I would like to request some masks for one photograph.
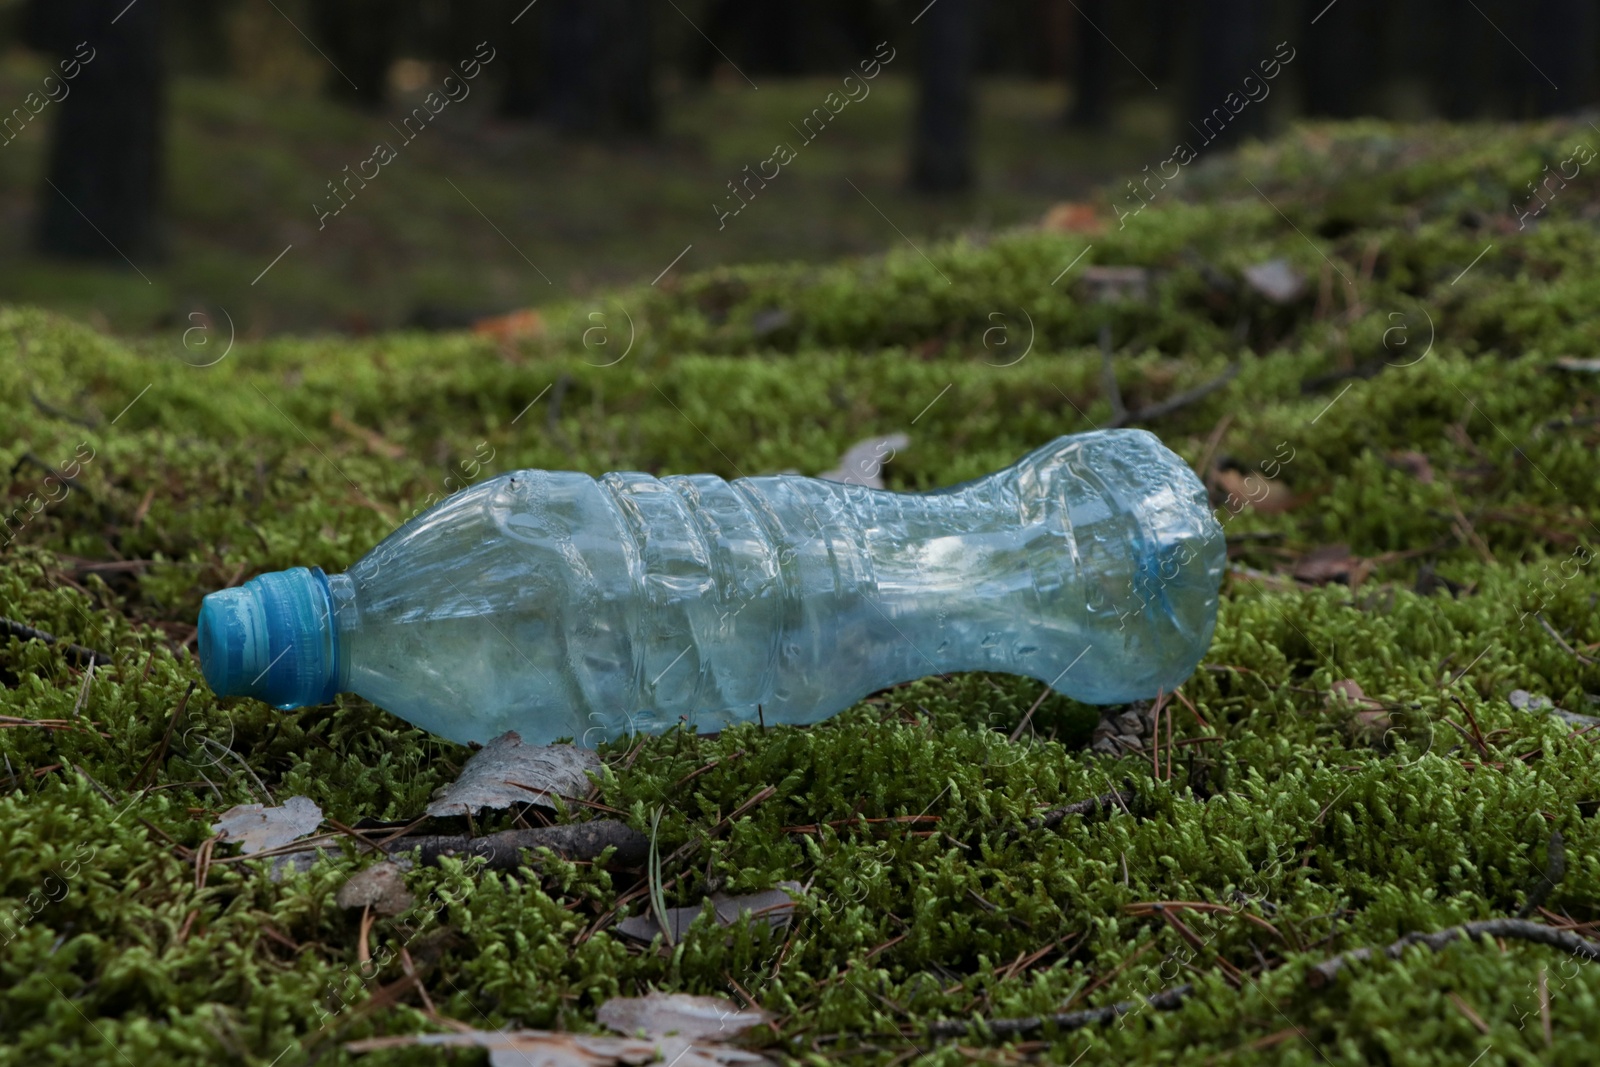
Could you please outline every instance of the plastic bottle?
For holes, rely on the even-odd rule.
[[[569,737],[588,747],[635,731],[660,732],[684,719],[704,732],[762,716],[767,723],[815,723],[890,685],[934,674],[982,669],[1031,676],[1082,702],[1119,704],[1175,688],[1192,672],[1213,637],[1225,542],[1197,476],[1150,432],[1112,429],[1059,438],[997,473],[932,493],[907,494],[790,475],[724,480],[719,477],[519,470],[462,490],[402,526],[344,575],[303,568],[270,573],[204,598],[198,647],[206,678],[217,694],[251,696],[287,709],[325,702],[350,691],[425,729],[456,741],[485,741],[511,728],[531,744]]]

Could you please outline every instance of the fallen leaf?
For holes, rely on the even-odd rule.
[[[1107,302],[1127,299],[1142,301],[1148,298],[1149,273],[1145,268],[1132,266],[1088,266],[1082,270],[1079,285],[1085,289],[1092,300]]]
[[[468,760],[456,782],[439,790],[425,812],[438,818],[475,812],[487,807],[504,808],[529,802],[554,809],[550,794],[581,798],[587,796],[591,783],[584,772],[601,770],[602,763],[594,751],[565,744],[545,746],[525,745],[515,731],[509,731],[494,739]]]
[[[313,833],[322,822],[322,810],[314,803],[304,796],[292,796],[280,807],[266,807],[260,804],[237,805],[223,813],[211,829],[214,834],[221,834],[231,843],[239,844],[243,854],[251,854],[280,847]]]
[[[503,340],[513,340],[544,337],[546,329],[541,313],[535,309],[523,309],[499,316],[481,319],[473,323],[472,332],[477,335],[494,337]]]
[[[1600,373],[1600,358],[1560,357],[1554,361],[1554,366],[1565,371],[1580,373]]]
[[[838,468],[818,475],[820,479],[841,483],[859,485],[879,489],[884,488],[881,473],[883,465],[893,459],[899,449],[905,448],[909,443],[909,437],[902,432],[865,439],[850,446],[842,457]]]
[[[691,1040],[727,1040],[743,1030],[766,1021],[769,1017],[763,1010],[744,1011],[727,998],[653,992],[643,998],[615,997],[600,1005],[596,1018],[599,1023],[619,1033],[630,1036],[658,1037],[673,1034]]]
[[[1050,207],[1041,221],[1041,227],[1046,231],[1094,236],[1105,232],[1108,223],[1097,214],[1095,207],[1087,202],[1072,201],[1058,203]]]
[[[1342,544],[1319,546],[1305,555],[1295,565],[1291,573],[1297,580],[1319,584],[1340,581],[1355,589],[1370,573],[1374,565],[1370,560],[1351,555],[1347,546]]]
[[[430,1033],[371,1038],[346,1043],[344,1047],[353,1054],[411,1047],[478,1048],[488,1050],[490,1067],[634,1067],[651,1064],[667,1064],[673,1067],[736,1067],[771,1063],[756,1053],[707,1041],[697,1044],[680,1037],[662,1037],[648,1040],[536,1030],[504,1031],[467,1030],[449,1033]]]
[[[1306,278],[1294,269],[1286,259],[1278,258],[1245,268],[1244,275],[1251,288],[1271,302],[1282,305],[1292,303],[1303,295],[1306,289]]]
[[[1253,509],[1265,514],[1280,514],[1295,508],[1301,502],[1279,481],[1269,478],[1261,472],[1246,473],[1233,468],[1220,468],[1213,473],[1212,480],[1232,501],[1224,500],[1231,510]]]
[[[392,916],[401,914],[414,904],[415,898],[406,887],[402,867],[391,861],[383,861],[367,868],[350,878],[339,890],[335,902],[342,908],[350,909],[371,906],[377,915]]]
[[[1408,450],[1389,454],[1386,461],[1391,467],[1408,471],[1422,484],[1430,484],[1436,479],[1428,458],[1424,453]]]
[[[784,881],[772,890],[735,897],[716,892],[708,898],[713,904],[716,924],[729,927],[746,914],[765,921],[775,929],[787,926],[792,919],[796,901],[804,892],[798,882]],[[648,943],[661,932],[661,925],[652,913],[627,918],[617,923],[615,929],[623,935]],[[697,905],[666,909],[666,922],[672,931],[674,944],[685,936],[693,920],[701,914],[703,901]]]

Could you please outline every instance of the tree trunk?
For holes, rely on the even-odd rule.
[[[1109,127],[1111,115],[1110,69],[1111,47],[1103,33],[1110,7],[1108,0],[1077,0],[1073,32],[1073,103],[1067,117],[1070,126],[1103,131]]]
[[[1522,81],[1528,88],[1526,109],[1536,118],[1572,112],[1593,101],[1596,53],[1594,4],[1585,0],[1544,0],[1536,5],[1536,15],[1531,20],[1530,62],[1521,64]]]
[[[1303,73],[1305,112],[1311,116],[1345,118],[1374,113],[1379,103],[1378,91],[1381,74],[1382,39],[1385,8],[1376,0],[1340,0],[1331,7],[1312,1],[1307,16],[1318,20],[1304,26]],[[1479,17],[1468,7],[1450,15],[1459,19]]]
[[[42,188],[36,242],[41,253],[121,263],[160,255],[159,211],[162,176],[164,81],[162,0],[143,0],[129,8],[123,0],[36,0],[28,12],[24,33],[29,43],[50,53],[60,74],[75,70],[76,76],[62,83],[70,90],[59,102],[50,145],[46,185]]]
[[[197,74],[212,77],[225,77],[233,72],[233,64],[227,23],[238,5],[233,0],[168,0],[171,22],[172,68],[178,72]]]
[[[1234,147],[1243,136],[1261,136],[1266,129],[1263,103],[1250,100],[1244,78],[1254,75],[1254,84],[1263,84],[1260,62],[1273,60],[1274,51],[1266,42],[1266,12],[1263,0],[1209,0],[1197,14],[1195,41],[1197,47],[1188,110],[1190,127],[1203,139],[1193,143],[1197,148]]]
[[[972,133],[975,0],[938,0],[923,11],[918,26],[918,76],[920,88],[911,165],[911,186],[919,191],[937,193],[966,190],[973,184]]]
[[[649,134],[657,127],[658,109],[654,83],[653,15],[650,0],[550,0],[544,25],[546,113],[559,129],[572,134],[593,135],[609,133]]]
[[[370,111],[380,110],[388,100],[388,72],[395,55],[399,22],[393,0],[313,0],[313,23],[320,47],[332,67],[326,84],[330,95],[336,99]]]
[[[495,43],[500,55],[502,87],[498,110],[501,117],[524,120],[537,118],[546,107],[542,14],[538,6],[526,7],[526,0],[516,0],[505,19],[517,18],[516,23],[508,24],[502,35],[504,44]]]

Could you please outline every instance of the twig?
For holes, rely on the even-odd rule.
[[[1199,901],[1169,901],[1136,902],[1123,905],[1124,910],[1135,915],[1153,914],[1159,912],[1165,913],[1175,910],[1189,910],[1204,913],[1218,913],[1236,916],[1252,923],[1282,941],[1285,937],[1274,925],[1262,917],[1225,905]]]
[[[1033,715],[1043,702],[1054,690],[1047,684],[1009,736],[1008,741],[1015,744],[1022,732],[1028,725]]]
[[[1241,364],[1236,361],[1231,363],[1226,371],[1216,378],[1201,385],[1177,394],[1164,401],[1144,407],[1128,416],[1123,420],[1122,424],[1149,421],[1168,415],[1200,400],[1228,384],[1240,372]]]
[[[1060,1031],[1079,1029],[1091,1025],[1109,1022],[1144,1006],[1164,1011],[1176,1010],[1193,991],[1192,983],[1155,993],[1141,1003],[1130,1001],[1119,1002],[1107,1007],[1023,1018],[976,1020],[943,1020],[930,1024],[927,1035],[934,1039],[965,1036],[979,1023],[995,1037],[1011,1037],[1035,1033],[1051,1026]]]
[[[780,833],[788,833],[811,834],[820,833],[823,827],[838,828],[863,824],[941,822],[942,816],[924,814],[874,818],[858,817],[836,820],[820,823],[780,827]]]
[[[1029,829],[1055,829],[1068,815],[1089,815],[1104,809],[1119,807],[1129,812],[1129,806],[1136,798],[1136,793],[1130,788],[1123,791],[1114,791],[1053,809],[1037,817],[1029,819],[1026,824]]]
[[[1541,966],[1538,982],[1540,1013],[1544,1042],[1547,1048],[1552,1047],[1553,1041],[1552,1022],[1550,1008],[1550,999],[1547,978],[1547,968]]]
[[[153,768],[151,780],[152,784],[159,773],[167,754],[176,725],[182,717],[189,701],[196,687],[196,683],[191,681],[186,691],[177,704],[159,745],[141,766],[130,784],[130,788],[137,788],[146,770]]]
[[[1189,709],[1203,728],[1210,729],[1210,724],[1201,714],[1193,702],[1183,694],[1180,688],[1174,691],[1174,695]]]
[[[1545,630],[1557,643],[1560,647],[1586,665],[1594,665],[1596,661],[1583,655],[1577,651],[1553,628],[1540,612],[1535,612],[1535,618]]]
[[[1108,324],[1100,326],[1099,339],[1102,358],[1102,385],[1112,410],[1112,417],[1107,424],[1107,428],[1118,428],[1127,420],[1127,412],[1115,374],[1111,341],[1111,329]]]
[[[1346,963],[1370,960],[1377,951],[1397,961],[1408,947],[1419,944],[1439,952],[1459,938],[1475,939],[1481,937],[1518,939],[1549,946],[1590,961],[1600,960],[1600,944],[1571,933],[1523,919],[1500,918],[1468,923],[1431,933],[1415,932],[1382,949],[1361,948],[1344,953],[1315,966],[1307,972],[1307,982],[1313,988],[1319,989],[1333,982]]]
[[[1525,919],[1543,904],[1548,895],[1562,879],[1566,871],[1566,864],[1563,835],[1557,829],[1552,831],[1547,847],[1547,866],[1538,884],[1531,889],[1523,906],[1518,912],[1518,918]]]
[[[482,857],[490,868],[513,869],[522,864],[521,850],[546,846],[570,859],[593,860],[608,847],[616,846],[612,861],[622,867],[638,867],[645,863],[649,849],[649,838],[621,821],[598,819],[586,822],[537,828],[506,831],[481,837],[424,835],[377,842],[378,846],[392,855],[405,854],[420,848],[422,865],[436,865],[440,857],[462,855]]]
[[[64,642],[52,635],[11,619],[0,619],[9,634],[23,640],[38,640],[48,645],[55,646],[59,645],[69,660],[80,666],[112,663],[112,657],[108,654],[69,642]]]
[[[1154,705],[1151,717],[1151,741],[1150,745],[1153,769],[1153,778],[1157,781],[1161,781],[1161,767],[1160,763],[1161,745],[1160,729],[1161,723],[1161,713],[1167,696],[1164,691],[1158,690],[1158,695]]]
[[[1199,461],[1194,470],[1209,493],[1211,486],[1211,474],[1213,459],[1222,439],[1233,420],[1233,412],[1227,412],[1218,422],[1207,439]]]

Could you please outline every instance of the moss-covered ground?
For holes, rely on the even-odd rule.
[[[267,340],[221,348],[119,341],[42,310],[0,308],[0,393],[12,539],[0,560],[0,615],[111,655],[91,676],[59,648],[9,638],[1,648],[0,1063],[346,1063],[344,1041],[439,1028],[389,947],[405,941],[436,1015],[472,1025],[591,1029],[598,1002],[651,988],[752,997],[776,1016],[757,1043],[808,1062],[1463,1064],[1591,1063],[1600,1026],[1600,971],[1543,946],[1483,941],[1353,966],[1323,990],[1305,981],[1309,967],[1339,952],[1520,910],[1541,883],[1553,830],[1565,840],[1565,871],[1532,918],[1553,924],[1600,922],[1600,749],[1569,720],[1512,706],[1514,688],[1598,715],[1600,378],[1556,361],[1596,355],[1599,181],[1586,167],[1523,229],[1507,205],[1597,134],[1582,122],[1528,129],[1311,127],[1233,158],[1203,162],[1125,226],[1094,237],[1028,230],[850,263],[697,273],[546,310],[547,336],[521,343],[391,333],[358,340]],[[1041,686],[999,675],[934,678],[885,692],[820,725],[659,736],[610,746],[596,800],[647,832],[658,808],[663,850],[708,837],[669,877],[668,905],[795,880],[810,887],[787,931],[696,929],[677,946],[647,949],[591,929],[638,878],[552,858],[514,874],[451,862],[408,875],[417,907],[369,931],[380,973],[362,977],[361,914],[336,908],[334,891],[370,860],[342,835],[326,860],[284,879],[207,841],[214,815],[234,804],[306,795],[344,827],[412,821],[469,756],[356,699],[290,713],[208,692],[192,651],[201,595],[266,569],[349,566],[405,516],[473,476],[523,467],[737,474],[828,470],[853,440],[904,429],[913,437],[885,471],[891,488],[919,490],[990,472],[1056,435],[1103,425],[1111,415],[1097,338],[1107,325],[1128,408],[1151,406],[1241,363],[1227,386],[1144,424],[1212,477],[1233,556],[1214,645],[1174,706],[1172,756],[1107,758],[1086,748],[1095,711],[1054,696],[1009,740]],[[926,1038],[934,1019],[1012,1017],[1133,1000],[1188,980],[1197,992],[1181,1009],[1024,1041]],[[1283,256],[1311,280],[1304,297],[1278,306],[1241,282],[1244,267]],[[1095,302],[1083,272],[1112,264],[1150,269],[1148,301]],[[1029,829],[1030,816],[1129,783],[1131,808]],[[1220,492],[1264,466],[1280,485],[1259,507]],[[1151,913],[1152,900],[1226,904],[1231,911]],[[365,1062],[435,1063],[436,1049],[372,1053]],[[856,816],[939,818],[789,832]],[[1357,682],[1379,711],[1331,696],[1345,679]],[[712,837],[721,818],[770,785],[775,792]],[[47,490],[48,466],[77,473],[70,493]],[[511,812],[477,819],[478,832],[513,825]]]

